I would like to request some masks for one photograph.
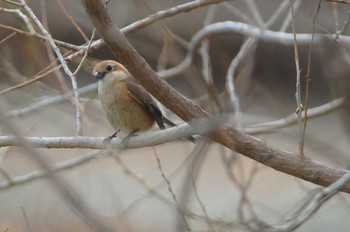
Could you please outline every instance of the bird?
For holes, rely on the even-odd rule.
[[[98,81],[98,95],[107,119],[115,131],[112,135],[108,137],[104,140],[108,142],[113,138],[121,131],[128,134],[123,138],[122,143],[124,144],[128,142],[128,140],[138,132],[143,132],[151,129],[156,123],[161,130],[165,130],[165,124],[173,127],[177,125],[164,116],[156,103],[146,89],[140,85],[127,69],[119,62],[112,60],[106,60],[98,63],[93,70],[93,74]],[[189,140],[195,143],[196,140],[192,136],[187,138]]]

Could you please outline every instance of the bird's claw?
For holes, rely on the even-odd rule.
[[[136,136],[136,131],[137,133],[138,129],[135,129],[133,130],[126,136],[122,139],[121,144],[123,150],[125,149],[128,144],[129,141],[131,137]]]
[[[117,134],[119,131],[116,132],[111,135],[106,137],[103,141],[104,144],[109,144],[111,140],[111,139],[115,138]]]

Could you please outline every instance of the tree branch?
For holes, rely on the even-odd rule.
[[[196,118],[202,118],[209,117],[209,115],[182,95],[159,77],[139,54],[134,49],[119,30],[117,26],[113,24],[111,19],[105,9],[102,1],[90,0],[83,0],[86,11],[97,31],[102,37],[111,50],[119,59],[131,72],[138,81],[155,97],[164,105],[179,116],[186,121],[190,121]],[[258,139],[234,129],[226,125],[226,128],[217,130],[209,135],[211,139],[252,159],[277,170],[319,185],[327,186],[334,182],[344,175],[345,170],[333,168],[303,156],[303,158],[291,153],[265,144]],[[341,190],[350,193],[350,184],[346,184]]]
[[[68,137],[28,137],[6,136],[0,136],[0,147],[11,146],[22,146],[21,140],[24,140],[33,147],[40,148],[70,148],[105,149],[110,147],[112,148],[123,149],[138,148],[148,146],[153,146],[180,139],[185,138],[194,134],[205,133],[213,129],[213,126],[217,125],[217,123],[210,122],[207,120],[198,120],[193,127],[186,124],[184,124],[164,130],[155,131],[143,133],[137,136],[130,138],[127,145],[122,144],[122,138],[118,137],[111,140],[108,145],[103,142],[104,138],[102,137],[97,138],[95,137],[80,136]],[[212,126],[205,126],[210,125]]]

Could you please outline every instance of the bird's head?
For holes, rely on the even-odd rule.
[[[127,76],[128,72],[126,68],[121,64],[113,60],[107,60],[99,63],[95,66],[93,70],[93,74],[97,80],[100,80],[106,78],[115,78]],[[112,74],[114,75],[109,75]]]

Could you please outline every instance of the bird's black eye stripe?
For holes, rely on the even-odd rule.
[[[106,69],[109,71],[110,71],[114,68],[110,65],[107,65]]]

